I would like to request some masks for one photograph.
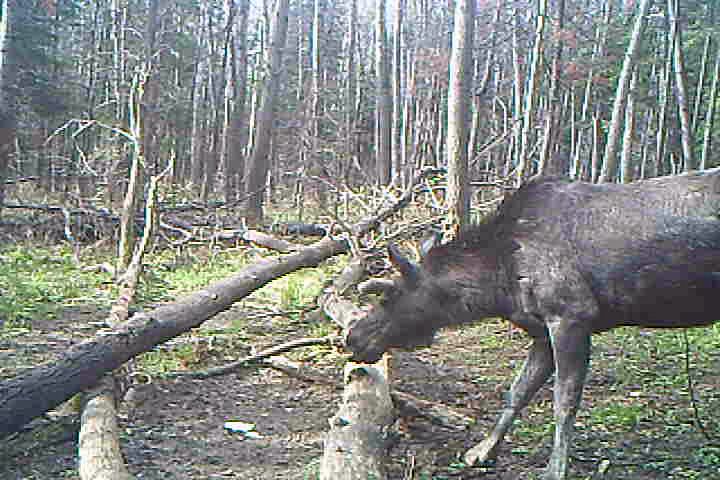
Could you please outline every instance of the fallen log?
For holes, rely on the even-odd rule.
[[[96,384],[106,372],[114,370],[129,360],[161,343],[199,326],[207,320],[276,278],[299,269],[316,266],[326,259],[349,250],[348,242],[341,238],[325,237],[319,241],[287,255],[263,259],[232,276],[214,283],[175,302],[144,312],[138,312],[116,329],[102,329],[93,338],[78,344],[57,359],[24,372],[13,378],[0,382],[0,439],[15,432],[32,419],[59,405],[77,393]],[[410,202],[414,189],[425,177],[438,173],[435,168],[420,173],[411,185],[397,201],[381,209],[376,216],[365,219],[356,224],[350,234],[360,236],[366,234]]]
[[[301,268],[316,266],[322,261],[347,249],[346,242],[325,238],[299,251],[282,257],[266,258],[244,269],[236,275],[217,282],[176,302],[162,306],[150,311],[137,313],[116,330],[102,330],[93,338],[75,346],[55,361],[41,365],[0,383],[0,438],[7,436],[32,419],[55,407],[80,391],[95,385],[106,372],[114,370],[130,359],[151,349],[155,346],[200,325],[205,321],[276,278]]]

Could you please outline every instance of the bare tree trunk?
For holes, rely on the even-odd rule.
[[[713,129],[715,110],[715,105],[718,100],[720,87],[720,45],[717,49],[712,85],[708,101],[708,107],[705,119],[705,127],[703,139],[702,154],[700,168],[704,169],[708,167],[710,153],[711,151],[711,140]]]
[[[674,33],[671,29],[665,40],[665,61],[658,86],[659,92],[658,91],[659,102],[658,119],[656,133],[655,158],[658,176],[667,172],[664,167],[667,148],[667,135],[668,109],[670,101],[670,90],[672,71],[672,51],[674,43]]]
[[[124,114],[124,103],[121,92],[121,89],[125,82],[125,41],[127,17],[127,7],[122,0],[112,0],[111,7],[112,25],[110,29],[110,38],[113,45],[113,65],[112,82],[113,98],[115,102],[115,118],[123,124]]]
[[[519,163],[517,169],[517,183],[519,184],[529,177],[532,170],[532,166],[530,162],[529,153],[531,149],[531,134],[539,90],[541,75],[541,65],[543,64],[545,24],[548,0],[537,0],[536,29],[534,42],[528,75],[527,89],[525,95],[522,126],[520,142],[520,150]]]
[[[386,31],[386,0],[377,0],[376,5],[375,40],[375,63],[376,99],[375,144],[376,156],[375,154],[377,180],[380,185],[386,185],[390,183],[392,171],[391,159],[392,103],[390,80],[388,72],[387,38]]]
[[[694,133],[697,127],[701,110],[704,92],[705,80],[707,76],[707,71],[711,53],[712,38],[712,34],[708,33],[706,39],[703,50],[699,75],[697,84],[693,112],[692,111],[691,129]]]
[[[414,165],[412,152],[415,152],[418,146],[415,142],[416,137],[415,132],[419,125],[416,125],[417,117],[416,86],[416,65],[415,50],[413,49],[407,53],[407,70],[406,74],[407,82],[407,90],[404,97],[403,106],[404,111],[403,113],[402,150],[401,154],[402,158],[401,162],[405,170],[404,174],[407,181],[414,175]]]
[[[596,183],[600,174],[601,152],[602,133],[601,128],[601,122],[597,113],[595,113],[592,118],[592,143],[591,150],[590,181]]]
[[[13,108],[8,101],[5,91],[8,85],[12,80],[14,69],[8,65],[7,53],[9,49],[10,13],[7,0],[2,0],[0,14],[0,213],[1,215],[5,197],[5,187],[8,167],[10,162],[10,159],[15,147],[16,131],[16,121]]]
[[[402,70],[403,56],[402,45],[404,37],[404,24],[405,18],[406,0],[396,0],[396,6],[394,16],[393,49],[392,74],[392,94],[393,98],[392,109],[391,157],[392,170],[402,185],[402,177],[403,169],[402,160],[403,124],[402,79],[403,81]]]
[[[143,163],[142,138],[142,132],[140,106],[142,102],[142,93],[146,72],[139,72],[135,76],[128,101],[128,110],[130,122],[130,138],[132,151],[130,171],[127,190],[124,198],[121,216],[116,272],[119,274],[125,272],[129,264],[133,254],[135,242],[135,212],[142,194]]]
[[[321,123],[320,119],[322,107],[321,92],[320,36],[322,27],[321,4],[321,0],[313,0],[313,16],[312,39],[312,94],[311,127],[314,146],[312,154],[313,159],[313,163],[318,161],[316,157],[318,153],[317,142],[321,132]]]
[[[241,0],[238,7],[239,23],[236,39],[237,47],[233,49],[233,73],[234,99],[228,135],[228,148],[225,166],[225,176],[224,195],[226,203],[234,200],[242,194],[243,186],[242,178],[244,174],[244,152],[247,140],[245,117],[246,116],[248,63],[247,58],[247,38],[249,7],[249,0]]]
[[[562,60],[563,50],[563,45],[562,34],[557,35],[555,54],[552,63],[550,84],[545,115],[546,124],[538,169],[538,173],[542,175],[547,173],[554,174],[567,174],[567,171],[560,171],[562,166],[557,164],[558,159],[554,155],[555,140],[561,111],[558,100],[560,77],[560,64]],[[563,32],[565,21],[565,0],[558,0],[557,32]]]
[[[208,42],[207,37],[209,33],[206,28],[207,7],[206,0],[200,0],[200,15],[198,20],[201,25],[195,62],[195,71],[192,89],[191,134],[190,145],[191,183],[196,186],[201,186],[205,169],[205,133],[203,127],[203,93],[206,81],[208,60],[207,49]]]
[[[472,105],[473,107],[471,125],[468,141],[468,160],[470,166],[473,163],[482,121],[481,114],[482,98],[489,87],[491,76],[491,72],[495,59],[495,55],[497,31],[497,26],[500,25],[502,1],[498,0],[496,6],[492,23],[492,28],[489,34],[489,46],[483,74],[477,91],[471,93],[473,100]],[[475,76],[479,76],[479,63],[478,66]]]
[[[675,90],[677,98],[678,110],[681,128],[681,142],[684,160],[684,171],[688,171],[696,168],[692,146],[693,142],[693,134],[689,110],[689,98],[687,88],[687,82],[682,49],[682,34],[680,25],[678,20],[679,10],[679,0],[667,0],[667,6],[668,14],[671,25],[671,30],[675,30],[674,41],[672,48],[673,63],[675,75]]]
[[[348,159],[345,168],[345,181],[349,182],[349,173],[354,163],[358,161],[357,156],[357,147],[355,127],[357,119],[356,111],[357,91],[356,64],[357,36],[357,25],[358,21],[357,0],[351,0],[350,7],[348,13],[347,47],[346,56],[347,60],[346,65],[346,82],[344,95],[345,101],[344,109],[345,119],[345,142],[346,154]]]
[[[146,31],[144,61],[147,68],[141,114],[143,119],[141,135],[143,144],[143,157],[147,163],[146,168],[153,173],[158,173],[159,150],[157,132],[161,120],[157,114],[160,110],[159,100],[160,96],[158,72],[153,68],[157,46],[158,38],[160,34],[160,0],[150,0],[148,4],[148,10]]]
[[[447,163],[448,167],[448,188],[447,192],[448,220],[450,230],[455,234],[464,226],[469,223],[470,201],[468,170],[468,151],[467,146],[469,130],[470,108],[468,100],[471,96],[471,86],[473,82],[473,64],[472,60],[475,14],[475,0],[456,0],[452,51],[451,56],[448,101]]]
[[[621,152],[621,168],[620,183],[628,183],[633,181],[633,173],[634,167],[632,159],[632,152],[633,140],[635,132],[635,91],[637,86],[638,76],[637,66],[633,72],[629,88],[625,114],[623,142]]]
[[[246,189],[249,195],[246,206],[248,219],[252,222],[258,222],[262,220],[263,214],[263,192],[270,164],[270,147],[275,114],[275,103],[278,88],[279,78],[282,73],[282,54],[286,38],[288,23],[288,0],[278,0],[271,20],[269,43],[266,48],[265,56],[266,74],[263,80],[260,94],[254,145],[249,167]]]
[[[617,165],[617,149],[620,138],[620,132],[624,118],[628,92],[632,72],[638,59],[647,14],[653,0],[640,0],[630,42],[628,46],[617,86],[610,125],[607,137],[602,167],[599,179],[599,183],[613,181],[616,175]]]
[[[208,58],[204,103],[206,105],[205,126],[206,137],[205,142],[205,170],[202,180],[200,198],[202,202],[206,203],[210,195],[214,190],[216,177],[221,158],[220,144],[221,122],[221,94],[217,85],[217,80],[223,76],[216,73],[217,62],[209,60],[217,57],[217,43],[215,31],[214,16],[210,14],[210,7],[208,7],[207,23],[208,41],[208,50],[206,54]]]
[[[513,129],[513,137],[511,153],[511,158],[509,158],[503,176],[509,175],[512,167],[519,168],[520,164],[522,128],[521,122],[523,105],[522,101],[523,97],[523,86],[522,63],[520,56],[520,48],[518,34],[520,28],[519,21],[519,12],[516,6],[513,10],[512,58],[513,66],[513,107],[512,111]]]

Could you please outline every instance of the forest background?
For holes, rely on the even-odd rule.
[[[461,152],[463,182],[471,188],[540,172],[561,173],[580,180],[625,181],[716,165],[712,147],[720,128],[713,122],[718,101],[718,4],[712,1],[663,2],[601,1],[461,2],[458,10],[473,21],[455,22],[455,3],[401,0],[395,3],[320,0],[291,2],[116,0],[85,2],[68,0],[6,1],[4,7],[2,86],[3,153],[0,174],[6,181],[27,180],[49,191],[77,190],[83,198],[119,202],[128,179],[133,154],[139,154],[146,175],[157,174],[170,164],[173,195],[186,199],[242,201],[248,219],[262,218],[262,205],[280,187],[322,194],[367,186],[406,185],[421,168],[453,165]],[[453,62],[453,31],[460,54]]]
[[[537,173],[596,182],[621,182],[717,166],[720,26],[717,1],[436,1],[227,0],[0,0],[0,207],[3,214],[0,289],[1,390],[23,374],[52,363],[91,334],[124,297],[123,316],[132,316],[131,303],[149,310],[277,256],[256,246],[263,237],[245,238],[249,226],[319,226],[320,233],[352,232],[357,219],[376,214],[432,167],[447,177],[424,178],[412,211],[360,246],[376,256],[386,240],[416,237],[430,225],[463,223],[493,210],[504,193]],[[301,276],[286,276],[235,306],[210,325],[157,348],[127,368],[149,380],[156,395],[138,421],[125,417],[129,469],[157,478],[208,478],[230,465],[248,478],[306,478],[309,447],[318,458],[319,440],[338,398],[331,386],[306,386],[301,379],[256,376],[196,384],[168,381],[163,375],[239,357],[237,351],[303,335],[326,338],[334,331],[317,311],[316,299],[342,266],[340,259]],[[610,469],[609,478],[713,478],[720,453],[695,423],[716,409],[718,326],[689,334],[696,351],[674,333],[611,333],[596,344],[597,374],[590,382],[580,469],[586,474]],[[495,391],[515,368],[523,342],[496,321],[448,334],[434,350],[400,355],[399,385],[422,397],[471,410],[486,428],[500,403]],[[481,436],[427,427],[427,438],[416,435],[393,453],[392,471],[400,475],[417,465],[417,478],[452,478],[458,468],[456,454]],[[0,465],[8,479],[75,475],[74,444],[22,440],[7,443]],[[550,404],[546,396],[512,438],[515,456],[487,478],[527,478],[541,470]],[[287,436],[287,443],[271,443],[263,459],[249,443],[230,442],[213,415],[230,418],[240,414],[265,420],[265,428]],[[133,236],[152,224],[160,233],[143,277],[130,281]],[[338,378],[342,354],[328,346],[295,356],[328,378]],[[304,406],[302,416],[280,412],[266,419],[270,392],[274,408]],[[143,209],[157,194],[160,217],[144,223]],[[618,438],[621,431],[628,458],[605,458]],[[468,341],[493,358],[467,353]],[[697,369],[694,385],[686,382],[691,364]],[[228,402],[228,393],[239,391],[243,402]],[[711,417],[707,429],[717,437],[718,426]],[[384,268],[379,260],[369,268],[378,274]],[[0,419],[14,416],[8,407]]]

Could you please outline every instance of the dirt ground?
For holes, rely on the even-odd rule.
[[[122,442],[127,464],[137,479],[205,479],[292,480],[317,478],[317,467],[322,451],[322,439],[340,399],[342,354],[329,347],[306,349],[296,359],[307,371],[325,378],[331,383],[310,382],[269,368],[255,368],[208,380],[156,379],[136,390],[134,397],[122,406]],[[401,417],[390,453],[389,471],[391,479],[439,480],[444,479],[514,480],[540,478],[550,450],[552,413],[549,387],[545,387],[503,448],[493,468],[463,468],[458,459],[464,451],[482,439],[500,410],[502,394],[523,359],[527,340],[522,333],[510,331],[505,323],[491,322],[480,327],[465,328],[442,333],[435,347],[414,352],[399,352],[394,355],[396,388],[430,401],[441,403],[475,417],[478,423],[469,430],[439,426],[422,417]],[[654,479],[675,478],[720,479],[718,471],[691,464],[698,476],[683,475],[692,460],[689,453],[708,443],[693,429],[677,429],[677,435],[656,435],[661,417],[647,419],[631,429],[617,431],[589,428],[588,416],[580,415],[572,467],[573,479]],[[0,447],[0,480],[76,479],[77,423],[64,416],[51,431],[51,420],[36,420],[27,431],[5,440]],[[37,324],[29,334],[0,339],[0,376],[9,376],[8,367],[49,359],[89,333],[81,328],[96,313],[75,309],[53,324]],[[260,321],[241,342],[221,335],[206,356],[208,363],[219,364],[247,354],[250,344],[260,348],[307,334],[303,322],[287,325],[283,333],[268,330],[267,321]],[[594,370],[587,386],[583,411],[608,395],[613,376]],[[259,439],[225,431],[223,423],[230,420],[255,423]],[[205,326],[217,332],[224,320],[243,313],[232,309]],[[498,337],[491,350],[478,348],[480,335]],[[202,331],[178,340],[174,345],[200,341]]]

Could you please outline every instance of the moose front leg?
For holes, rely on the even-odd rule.
[[[576,415],[579,405],[588,369],[591,342],[590,335],[586,330],[582,323],[561,318],[552,320],[548,326],[550,333],[555,363],[556,376],[554,386],[554,400],[555,432],[553,449],[546,473],[545,480],[564,480],[567,474],[569,453]]]
[[[550,341],[547,337],[535,338],[522,369],[512,385],[506,397],[506,404],[502,413],[492,431],[485,440],[468,451],[465,455],[465,462],[469,465],[486,462],[496,457],[498,448],[502,441],[504,436],[511,427],[514,419],[521,410],[526,407],[540,387],[544,384],[552,373],[554,368],[553,356]]]

